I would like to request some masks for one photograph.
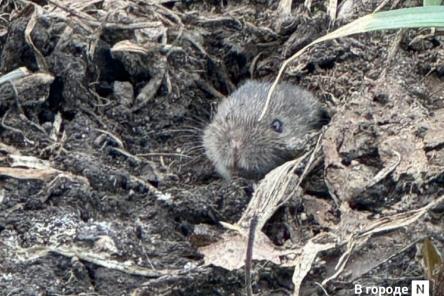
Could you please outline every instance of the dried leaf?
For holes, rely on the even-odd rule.
[[[244,264],[244,260],[247,247],[247,237],[238,233],[229,232],[223,235],[221,240],[213,244],[198,249],[205,256],[205,265],[213,265],[222,267],[228,270],[233,270],[241,268]],[[282,263],[280,256],[286,255],[282,251],[278,250],[268,238],[261,232],[257,232],[255,241],[254,242],[253,260],[266,260],[281,265]]]

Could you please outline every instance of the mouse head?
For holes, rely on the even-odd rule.
[[[219,105],[217,113],[204,131],[203,142],[207,156],[213,163],[218,171],[224,178],[229,179],[233,174],[252,179],[262,178],[267,172],[289,160],[293,159],[297,154],[298,147],[306,134],[316,129],[315,123],[319,121],[320,106],[316,99],[308,92],[292,85],[286,84],[279,84],[275,91],[265,116],[259,121],[271,84],[261,82],[249,81],[227,98]]]

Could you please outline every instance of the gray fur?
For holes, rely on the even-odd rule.
[[[275,90],[268,109],[263,119],[259,122],[259,117],[263,109],[271,83],[254,81],[248,81],[219,104],[217,113],[210,124],[204,129],[203,142],[207,156],[213,163],[219,174],[228,180],[233,174],[252,179],[259,179],[272,169],[297,156],[301,140],[309,133],[316,131],[319,127],[322,120],[323,109],[315,97],[309,92],[297,86],[286,83],[279,84]],[[274,119],[279,119],[283,124],[283,133],[278,133],[270,127]]]

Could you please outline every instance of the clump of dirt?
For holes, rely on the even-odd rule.
[[[100,295],[243,295],[245,287],[243,264],[247,238],[243,228],[252,217],[247,215],[263,187],[246,180],[222,181],[202,152],[201,133],[219,101],[247,79],[273,80],[283,61],[318,37],[355,18],[372,12],[384,1],[340,1],[337,23],[332,24],[326,6],[328,1],[294,1],[289,12],[283,15],[279,1],[20,1],[1,1],[0,36],[0,137],[0,289],[3,295],[95,294]],[[444,145],[443,38],[424,29],[368,33],[316,45],[287,69],[284,79],[311,89],[328,109],[332,120],[322,132],[311,160],[303,159],[292,176],[284,204],[277,207],[258,230],[253,255],[253,292],[259,295],[326,295],[350,295],[356,286],[410,286],[410,280],[427,278],[427,269],[421,265],[427,254],[420,251],[424,239],[429,237],[440,254],[444,249],[443,222]],[[395,2],[393,8],[421,5],[420,1]],[[442,270],[435,272],[437,280],[442,278]]]

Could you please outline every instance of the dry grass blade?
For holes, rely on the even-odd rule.
[[[25,67],[21,67],[17,69],[7,73],[0,77],[0,84],[10,81],[16,80],[22,78],[31,74],[31,72]]]
[[[337,8],[338,7],[337,2],[339,1],[335,0],[329,0],[328,11],[329,16],[331,21],[334,22],[336,20]]]
[[[285,194],[297,189],[289,186],[292,183],[296,184],[297,177],[294,173],[295,170],[308,155],[308,153],[295,160],[286,163],[268,173],[264,179],[260,183],[253,196],[253,197],[243,215],[239,221],[238,224],[247,229],[250,223],[251,217],[258,216],[257,230],[261,230],[270,217],[272,216],[279,206],[285,199],[287,195]]]
[[[369,225],[361,232],[353,234],[347,241],[347,248],[346,250],[339,260],[337,265],[335,274],[329,277],[322,282],[322,286],[326,284],[331,280],[336,278],[340,275],[356,245],[361,245],[367,241],[373,234],[389,231],[405,227],[417,221],[431,209],[439,205],[444,202],[444,196],[440,197],[421,208],[379,219],[373,223]]]
[[[8,154],[9,162],[11,167],[0,167],[0,176],[4,176],[21,180],[39,180],[47,182],[56,177],[64,177],[70,179],[89,186],[89,182],[88,179],[82,176],[76,175],[56,169],[52,168],[49,161],[43,160],[33,156],[25,156],[18,154]]]
[[[48,181],[59,173],[59,171],[52,169],[32,169],[16,168],[4,167],[0,167],[0,176],[5,176],[17,179],[28,180],[37,180]]]
[[[77,258],[97,265],[129,274],[147,277],[151,277],[156,278],[165,275],[174,275],[179,273],[179,270],[153,270],[139,266],[131,262],[120,262],[111,258],[106,253],[90,251],[91,250],[74,246],[65,246],[53,247],[40,246],[36,247],[32,247],[27,249],[22,249],[17,252],[20,260],[24,261],[33,260],[37,258],[47,256],[49,252],[52,252],[67,257]]]
[[[26,42],[33,50],[35,54],[36,60],[40,71],[48,72],[49,67],[43,55],[37,48],[34,44],[31,37],[31,33],[37,23],[38,18],[41,13],[41,8],[37,5],[33,7],[34,10],[30,19],[27,25],[24,33]]]
[[[385,11],[367,15],[356,20],[332,32],[317,39],[306,46],[292,56],[283,63],[273,84],[268,93],[267,100],[259,120],[261,120],[267,111],[272,95],[287,66],[300,56],[309,48],[318,43],[325,41],[356,34],[379,30],[407,28],[438,27],[444,27],[444,6],[428,6],[426,7],[420,7],[406,8],[388,11]]]
[[[325,240],[325,238],[328,238],[328,234],[320,234],[313,238],[306,243],[302,250],[302,254],[295,259],[294,262],[295,269],[292,277],[292,281],[294,285],[293,296],[299,296],[301,286],[304,279],[311,269],[312,265],[316,258],[319,252],[321,252],[335,247],[335,243],[330,242],[320,243],[314,242],[317,240]]]
[[[128,40],[125,40],[118,42],[111,48],[111,52],[113,53],[121,51],[122,52],[128,52],[142,54],[147,54],[151,52],[149,51],[156,50],[157,50],[161,47],[158,45],[156,45],[156,48],[153,48],[149,49],[144,46],[139,45],[132,42]]]
[[[40,159],[33,156],[29,156],[15,155],[13,154],[8,156],[11,159],[12,163],[11,162],[11,167],[24,167],[32,169],[43,169],[41,170],[47,169],[51,166],[50,165],[49,161]]]
[[[55,116],[54,122],[53,123],[53,127],[51,130],[50,135],[50,139],[54,141],[57,141],[57,135],[59,134],[61,127],[62,121],[62,117],[60,112],[58,112]]]
[[[314,148],[297,159],[287,162],[268,173],[260,183],[240,220],[238,222],[243,228],[247,229],[251,219],[256,216],[258,217],[257,230],[261,230],[270,217],[275,213],[277,209],[287,202],[300,188],[301,183],[312,167],[312,164],[315,163],[316,157],[320,149],[320,143],[325,130],[322,130],[318,135],[317,141]],[[309,159],[305,165],[303,173],[299,176],[295,175],[295,170],[300,167],[305,159]]]
[[[288,16],[291,14],[291,10],[292,2],[291,0],[281,0],[279,3],[278,9],[280,17],[283,17]]]
[[[438,267],[442,265],[443,261],[436,247],[431,240],[427,238],[427,239],[424,240],[422,249],[422,253],[424,260],[424,265],[426,269],[428,279],[433,279],[434,273],[434,272]]]
[[[366,230],[364,230],[362,234],[360,234],[361,237],[385,231],[393,230],[402,227],[406,226],[416,221],[428,212],[427,211],[444,202],[444,195],[425,206],[421,208],[398,214],[389,217],[385,217],[380,219],[373,224],[368,226]]]
[[[120,138],[112,133],[102,129],[94,129],[99,132],[107,135],[113,139],[120,148],[124,148],[124,144],[123,143],[121,139],[120,141]]]

